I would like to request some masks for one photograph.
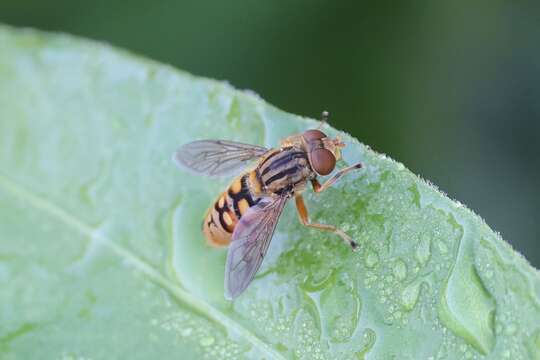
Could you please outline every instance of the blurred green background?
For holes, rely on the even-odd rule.
[[[378,151],[386,153],[482,215],[488,223],[535,265],[540,266],[540,8],[539,1],[444,1],[361,2],[357,1],[232,1],[75,1],[1,0],[0,21],[9,24],[70,33],[107,42],[202,76],[226,80],[236,87],[253,90],[269,102],[289,112],[317,118],[322,110],[329,110],[331,124],[352,134]]]

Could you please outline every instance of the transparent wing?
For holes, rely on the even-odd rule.
[[[199,140],[181,146],[174,154],[174,160],[178,166],[186,168],[200,174],[212,176],[219,176],[237,172],[247,164],[251,160],[264,154],[268,149],[258,146],[223,140]]]
[[[233,233],[231,243],[229,248],[225,272],[225,297],[230,300],[235,298],[243,292],[252,280],[259,268],[266,253],[273,234],[284,206],[288,198],[286,197],[279,197],[275,198],[264,198],[256,205],[252,207],[242,216]]]

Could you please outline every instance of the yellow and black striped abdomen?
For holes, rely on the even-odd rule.
[[[242,216],[249,208],[257,203],[259,199],[255,196],[250,188],[250,176],[251,172],[235,179],[226,191],[221,194],[213,205],[208,210],[203,223],[203,232],[210,244],[214,246],[226,246],[230,243],[232,234],[236,225]]]

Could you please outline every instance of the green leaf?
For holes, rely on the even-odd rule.
[[[274,147],[282,137],[316,125],[314,121],[279,111],[251,93],[235,90],[225,83],[199,78],[104,45],[63,35],[0,27],[0,357],[4,359],[58,358],[261,359],[438,359],[443,358],[540,359],[540,274],[472,212],[411,173],[403,165],[374,152],[345,133],[344,163],[363,162],[364,170],[346,177],[322,195],[307,194],[313,220],[339,225],[360,243],[361,251],[354,253],[336,237],[301,227],[291,206],[285,211],[261,271],[246,292],[232,304],[223,298],[223,273],[226,250],[207,247],[200,231],[202,215],[228,181],[193,176],[176,168],[170,159],[178,145],[197,138],[223,138]],[[334,136],[338,132],[326,126],[325,130]]]

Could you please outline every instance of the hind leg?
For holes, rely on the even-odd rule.
[[[305,226],[317,229],[323,231],[331,232],[339,236],[354,250],[358,249],[358,244],[348,236],[345,232],[338,228],[332,225],[313,223],[310,222],[307,208],[306,207],[302,195],[298,195],[295,197],[295,201],[300,221]]]

